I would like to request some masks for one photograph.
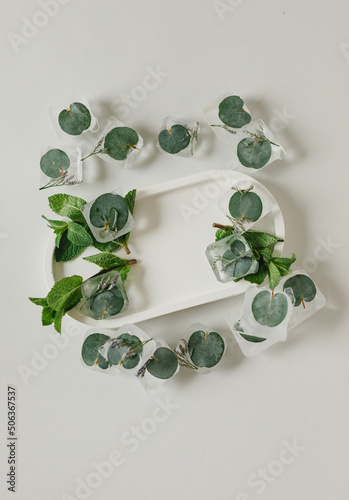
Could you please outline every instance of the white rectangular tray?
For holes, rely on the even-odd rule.
[[[270,192],[256,180],[238,172],[226,170],[211,170],[151,187],[138,189],[134,214],[136,225],[131,234],[129,241],[131,255],[127,257],[123,250],[118,251],[118,256],[126,258],[136,258],[138,263],[132,266],[126,284],[126,289],[129,299],[129,308],[117,317],[97,321],[83,315],[74,309],[68,313],[72,318],[87,325],[105,327],[118,327],[126,323],[135,323],[159,316],[243,293],[247,286],[246,282],[224,284],[217,281],[205,255],[206,247],[215,240],[215,230],[212,226],[213,222],[224,224],[230,223],[217,206],[217,198],[239,180],[247,179],[262,191],[275,204],[272,210],[252,228],[272,232],[282,238],[284,237],[284,223],[280,209]],[[80,275],[85,279],[97,273],[100,268],[82,259],[99,252],[92,247],[87,248],[81,256],[67,263],[56,263],[53,258],[54,244],[54,236],[48,242],[44,266],[45,279],[49,288],[59,279],[75,274]],[[275,249],[279,255],[284,244],[279,243]]]

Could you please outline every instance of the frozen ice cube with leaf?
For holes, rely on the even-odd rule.
[[[187,331],[178,344],[174,351],[180,366],[193,370],[197,373],[205,374],[211,372],[221,360],[224,354],[226,347],[225,339],[217,332],[200,323],[195,323],[189,327]]]
[[[135,224],[127,202],[124,197],[120,195],[116,190],[115,192],[101,194],[97,199],[82,206],[81,210],[88,225],[93,235],[97,241],[103,243],[111,241],[129,232],[134,228]]]
[[[233,224],[236,230],[243,232],[250,228],[256,222],[269,213],[273,206],[273,205],[270,199],[256,187],[247,180],[241,180],[236,183],[229,189],[222,194],[218,200],[218,204],[223,214],[225,214]]]
[[[82,302],[78,307],[82,313],[97,320],[113,317],[121,313],[127,309],[129,304],[128,298],[126,292],[121,276],[116,270],[106,272],[102,272],[95,276],[90,278],[83,282],[81,287],[82,297]]]
[[[98,129],[98,121],[92,110],[91,106],[87,100],[82,96],[78,95],[68,96],[51,106],[49,112],[50,118],[58,136],[66,139],[69,138],[79,138],[87,132],[95,133]]]
[[[255,258],[252,250],[243,235],[236,233],[213,243],[206,248],[206,256],[217,279],[219,281],[224,283],[236,279],[241,278],[249,274],[253,274],[257,272],[259,265]]]
[[[179,156],[185,157],[189,157],[194,154],[200,128],[198,121],[191,121],[172,116],[167,116],[162,123],[161,130],[158,137],[157,147],[160,151]]]

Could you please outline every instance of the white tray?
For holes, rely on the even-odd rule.
[[[217,204],[217,198],[237,181],[246,179],[261,190],[274,204],[273,210],[252,227],[252,228],[271,232],[284,239],[284,221],[279,207],[270,192],[258,181],[236,171],[224,170],[211,170],[151,187],[138,189],[134,214],[136,225],[131,234],[129,244],[131,254],[129,258],[121,248],[117,253],[120,257],[137,259],[138,263],[132,266],[126,284],[126,288],[130,303],[128,309],[117,317],[98,321],[85,316],[73,309],[67,314],[76,320],[90,326],[117,327],[127,323],[135,323],[180,310],[241,294],[246,290],[247,282],[236,283],[232,282],[223,284],[217,281],[205,255],[206,247],[215,240],[215,230],[212,226],[213,222],[224,224],[230,222],[221,212]],[[80,275],[85,279],[97,273],[101,269],[81,258],[99,252],[90,246],[78,258],[66,263],[55,263],[53,256],[55,239],[53,234],[47,245],[44,262],[44,274],[48,289],[61,278],[75,274]],[[277,255],[281,254],[283,243],[278,243],[275,248]],[[189,213],[185,219],[183,212]]]

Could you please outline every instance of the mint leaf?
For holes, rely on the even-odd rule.
[[[244,280],[258,285],[262,284],[267,276],[268,272],[268,268],[267,267],[263,261],[260,261],[258,270],[256,273],[247,275],[240,279],[244,279]],[[234,281],[238,281],[240,280],[236,280]]]
[[[87,247],[93,243],[92,237],[90,235],[83,226],[75,222],[71,221],[68,224],[68,228],[67,237],[69,241],[75,245],[80,246]]]
[[[136,197],[136,190],[131,190],[126,194],[124,198],[132,215],[133,215]]]
[[[82,298],[81,287],[83,280],[81,276],[74,275],[74,276],[64,278],[57,282],[55,284],[50,291],[47,296],[47,302],[50,307],[56,311],[58,311],[61,309],[71,308],[75,306],[80,300]]]
[[[42,325],[44,326],[48,326],[52,324],[55,318],[56,312],[55,310],[48,306],[44,306],[42,312]]]
[[[128,276],[128,274],[130,270],[130,266],[128,265],[127,265],[119,269],[118,270],[118,271],[123,282],[125,282]]]
[[[114,240],[109,242],[103,243],[96,241],[98,240],[93,239],[93,247],[102,252],[113,252],[121,247],[123,245],[121,245]]]
[[[57,247],[57,249],[60,245],[61,239],[64,233],[64,231],[60,231],[62,232],[57,232],[56,234],[55,243],[55,247]]]
[[[68,239],[67,234],[67,230],[61,235],[59,243],[59,247],[56,247],[54,253],[56,262],[65,262],[71,260],[75,258],[82,253],[86,246],[75,245],[70,241]]]
[[[46,298],[35,298],[29,297],[29,300],[36,305],[38,305],[44,307],[48,305],[47,300]]]
[[[49,219],[43,215],[42,214],[42,218],[46,220],[49,224],[49,228],[50,226],[55,232],[58,231],[60,232],[61,231],[67,228],[67,222],[58,220],[55,220]]]
[[[263,259],[266,264],[267,264],[271,261],[272,257],[272,253],[270,249],[266,247],[267,248],[262,248],[258,249],[259,256],[260,255]]]
[[[112,267],[116,267],[118,266],[122,267],[126,265],[127,261],[109,252],[105,252],[97,254],[91,256],[85,257],[84,260],[88,261],[97,265],[103,269],[108,269]]]
[[[215,236],[216,241],[218,241],[235,233],[235,231],[233,227],[229,227],[228,230],[224,231],[226,230],[219,229],[216,231]]]
[[[268,247],[280,241],[280,242],[285,240],[269,233],[250,230],[248,230],[242,234],[248,243],[254,248],[257,249]]]
[[[54,323],[55,330],[59,333],[61,333],[61,325],[62,319],[66,312],[64,309],[60,309],[59,311],[55,312]]]
[[[279,284],[281,276],[277,266],[272,262],[268,262],[268,268],[269,286],[271,290],[275,289],[275,287]]]
[[[67,217],[76,222],[86,222],[80,209],[81,207],[86,204],[86,201],[80,198],[62,193],[57,194],[53,195],[48,198],[50,208],[57,214],[64,217]]]

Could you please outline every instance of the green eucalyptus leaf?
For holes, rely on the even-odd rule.
[[[67,237],[70,242],[77,246],[87,247],[93,243],[92,237],[90,235],[84,228],[84,227],[77,223],[69,220],[68,225]]]
[[[247,191],[238,191],[230,198],[229,205],[229,211],[232,217],[236,219],[248,220],[254,222],[258,220],[262,214],[263,206],[262,202],[259,196],[255,193]]]
[[[260,325],[271,327],[275,327],[281,323],[286,318],[288,310],[288,303],[285,294],[277,293],[274,295],[266,290],[258,293],[254,298],[252,304],[252,312],[255,319]]]
[[[123,356],[132,350],[133,351],[132,356],[125,360],[122,365],[126,369],[132,369],[136,367],[139,363],[143,350],[142,344],[139,338],[135,336],[125,333],[116,338],[126,341],[121,345],[117,345],[114,347],[110,346],[108,350],[107,357],[110,364],[114,365],[118,365],[122,359]]]
[[[190,139],[191,137],[189,131],[183,126],[178,124],[174,124],[170,129],[166,129],[161,131],[158,138],[160,147],[166,152],[171,154],[175,154],[187,148],[190,143]]]
[[[251,283],[258,284],[256,285],[261,285],[264,281],[267,276],[268,272],[268,269],[266,265],[263,261],[260,261],[258,271],[255,273],[246,275],[242,278],[236,280],[234,281],[239,281],[242,279]]]
[[[251,252],[250,248],[246,248],[245,244],[238,240],[234,240],[230,246],[230,249],[225,252],[223,256],[222,263],[222,269],[226,275],[236,278],[240,278],[247,274],[252,264]]]
[[[90,112],[86,106],[78,102],[74,102],[68,108],[61,111],[59,115],[58,120],[60,126],[63,131],[70,135],[79,135],[90,127],[91,121],[91,116]]]
[[[89,217],[92,225],[98,228],[108,228],[113,231],[120,231],[125,225],[129,216],[129,211],[128,206],[125,200],[122,196],[110,193],[106,193],[98,197],[91,206]]]
[[[256,343],[260,343],[266,340],[266,338],[258,337],[245,334],[240,333],[241,337],[243,337],[246,341]]]
[[[51,178],[59,178],[65,171],[69,169],[70,165],[70,160],[67,154],[63,151],[59,149],[51,149],[44,155],[42,157],[40,161],[40,167],[44,174]]]
[[[98,318],[102,319],[106,316],[115,316],[123,309],[125,300],[119,288],[115,287],[109,290],[105,290],[95,295],[93,295],[97,290],[97,286],[96,289],[92,292],[91,296],[88,300],[88,306],[93,315]]]
[[[270,159],[272,150],[270,142],[251,138],[245,138],[239,142],[237,149],[237,153],[240,163],[246,167],[250,168],[259,169],[266,165]]]
[[[96,364],[100,359],[105,359],[99,353],[99,349],[111,338],[107,335],[99,333],[93,333],[86,338],[83,344],[81,353],[83,361],[87,366],[92,366]],[[101,361],[101,362],[103,366],[103,361]]]
[[[224,354],[225,346],[222,338],[217,332],[205,332],[200,330],[193,333],[190,337],[188,343],[188,349],[189,355],[193,363],[198,367],[202,367],[211,368],[218,364]]]
[[[243,109],[244,101],[240,97],[236,96],[229,96],[224,99],[219,105],[219,110],[218,114],[221,121],[227,125],[234,128],[240,128],[247,124],[251,121],[251,115]]]
[[[61,193],[56,193],[58,194],[53,195],[48,198],[50,208],[57,214],[63,217],[67,217],[76,222],[85,223],[85,219],[80,209],[84,205],[86,204],[86,201],[78,197],[65,194]]]
[[[161,379],[168,379],[172,377],[176,371],[178,366],[178,361],[174,353],[169,349],[164,347],[160,347],[156,349],[150,361],[147,365],[147,369],[150,374],[155,377]]]
[[[106,136],[104,142],[104,147],[107,150],[107,154],[113,159],[121,161],[126,159],[128,155],[132,148],[137,149],[135,146],[139,141],[139,137],[135,130],[128,127],[116,127],[111,130]]]
[[[81,286],[83,279],[81,276],[76,275],[64,278],[54,284],[47,296],[47,303],[50,307],[56,311],[73,307],[79,302],[82,296],[81,290]]]
[[[296,274],[296,275],[286,280],[283,287],[284,292],[288,288],[292,289],[295,299],[294,307],[298,307],[301,303],[305,309],[305,302],[309,302],[313,301],[317,293],[315,284],[308,276],[300,274]]]
[[[54,251],[54,254],[56,262],[66,262],[71,260],[79,256],[86,247],[87,246],[76,245],[69,240],[67,235],[68,231],[64,231],[60,236],[58,242],[58,247],[57,244],[57,237],[56,240],[56,247]]]
[[[123,259],[120,258],[112,253],[108,252],[104,252],[90,256],[83,258],[87,261],[93,263],[97,265],[103,269],[108,269],[112,267],[116,267],[118,266],[122,267],[126,265],[127,261]]]

